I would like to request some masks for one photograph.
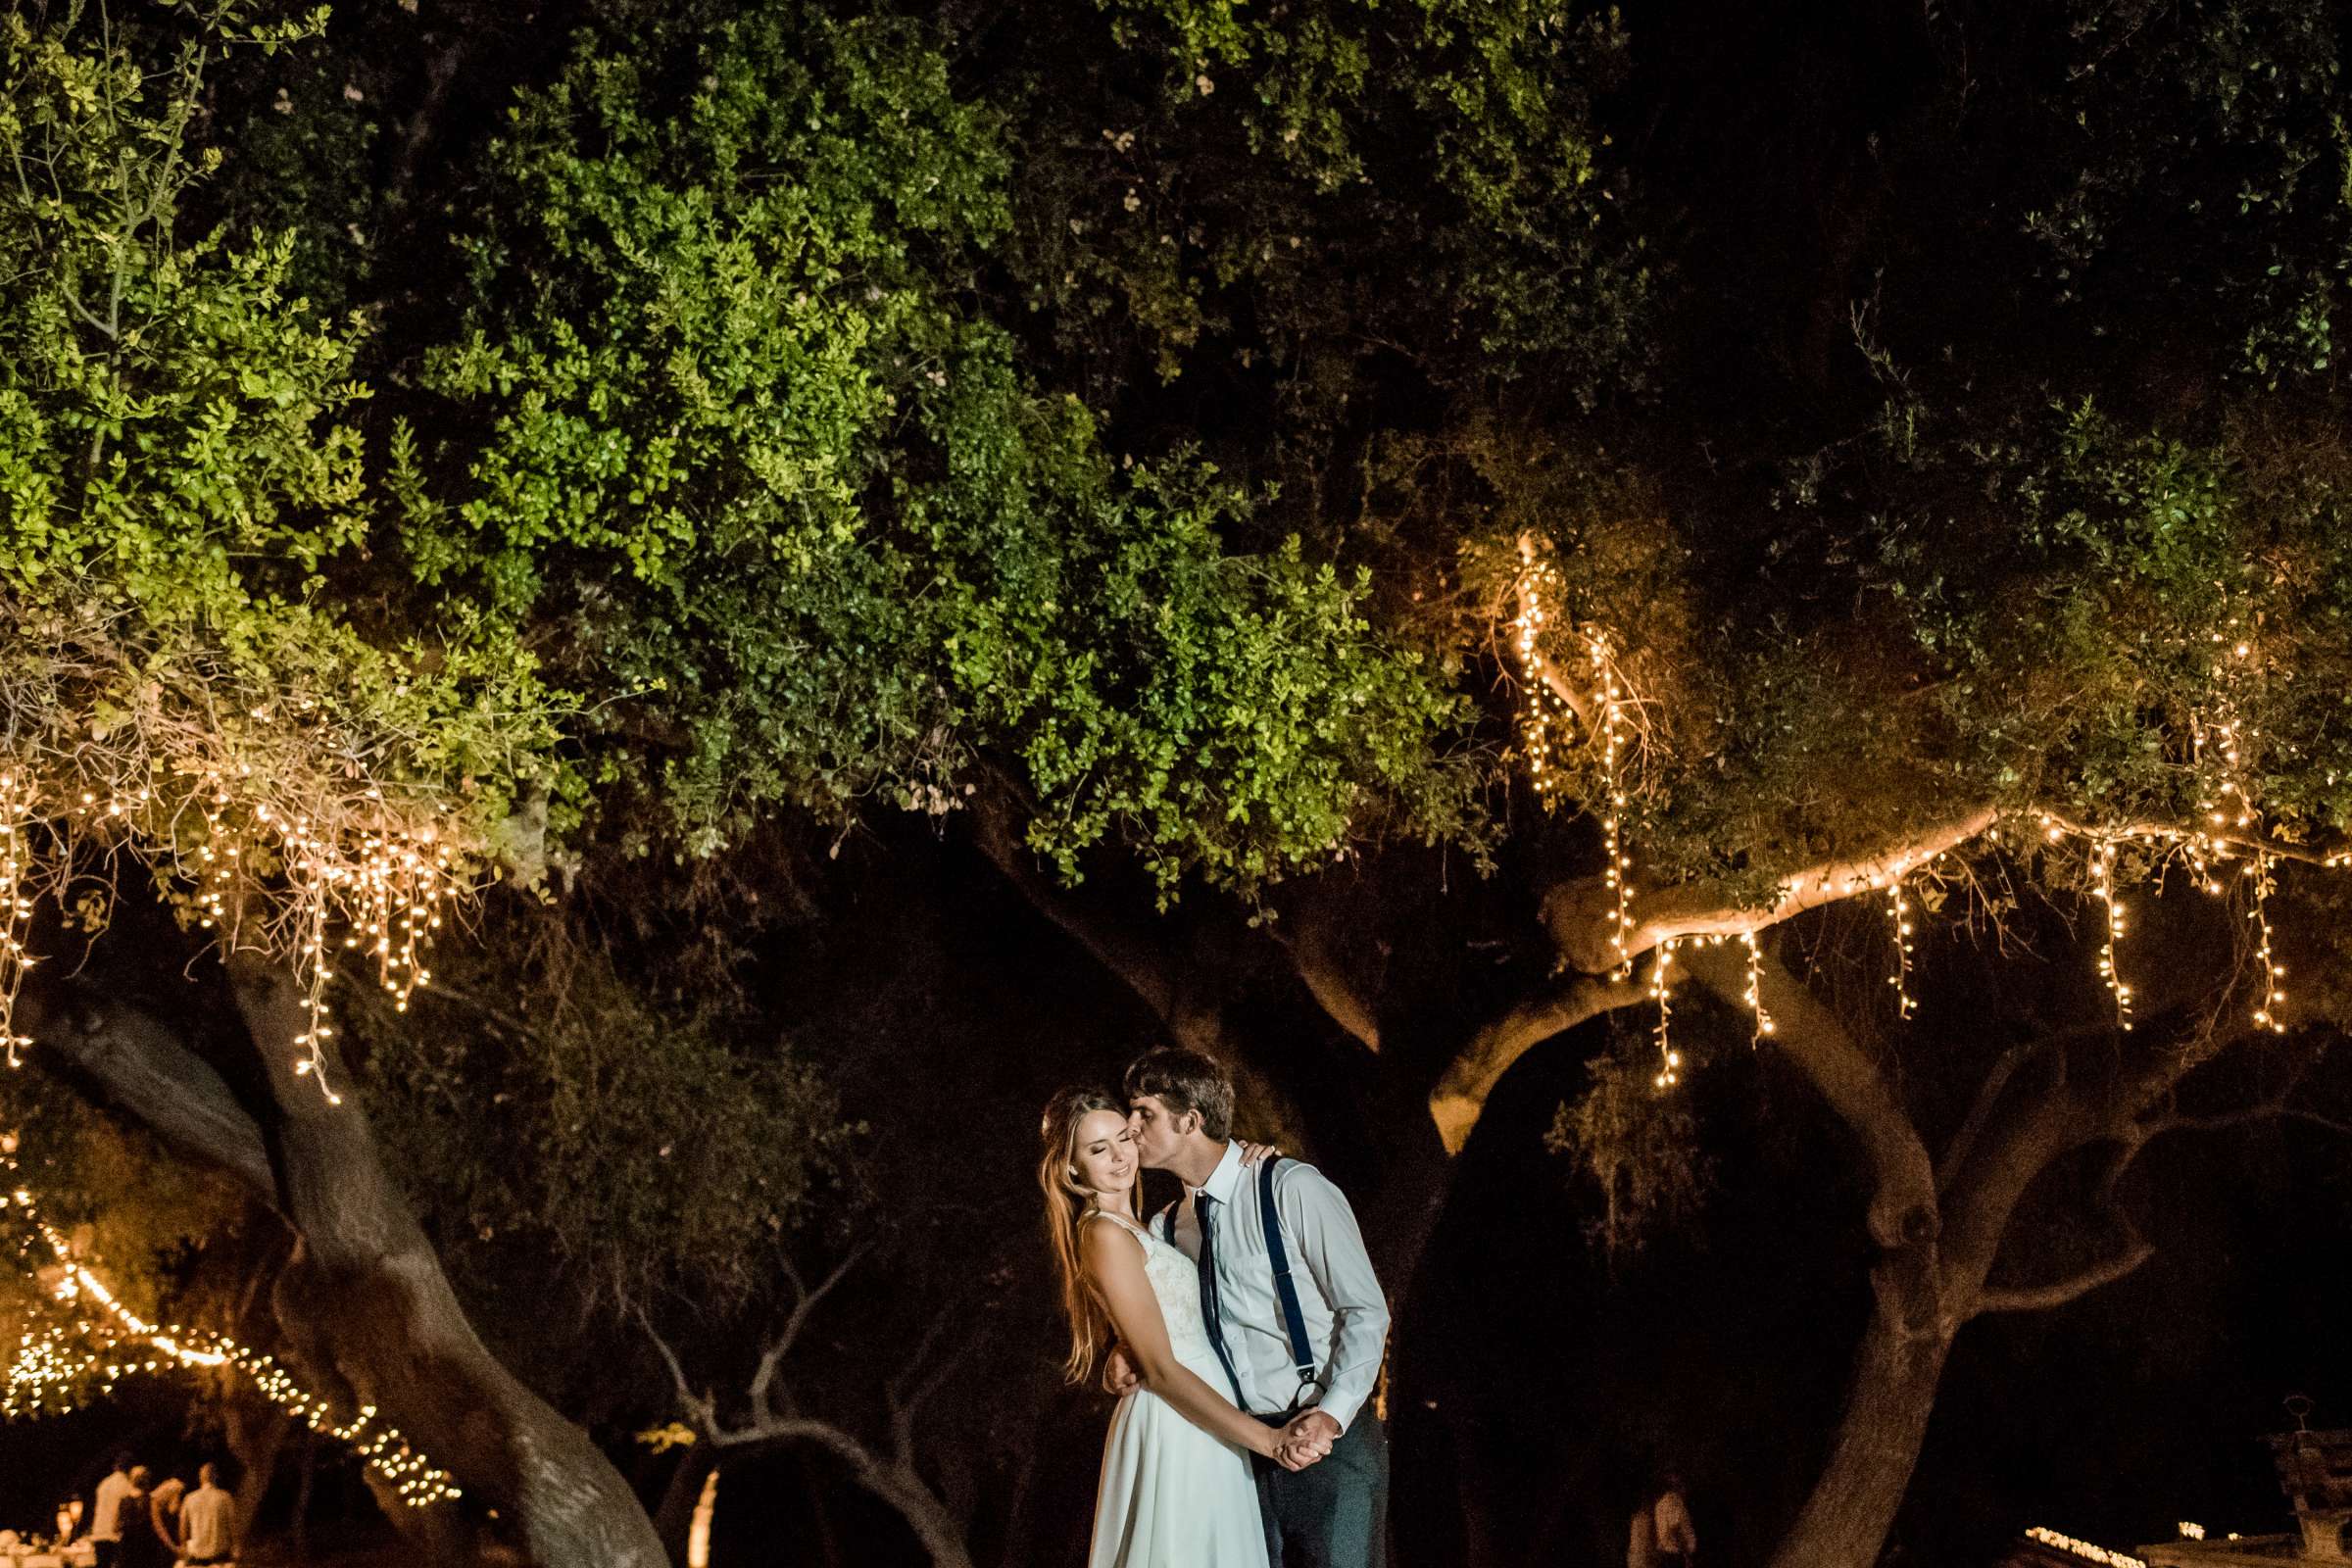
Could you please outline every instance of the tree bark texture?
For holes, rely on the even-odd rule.
[[[1856,1351],[1853,1379],[1827,1463],[1797,1519],[1770,1559],[1771,1568],[1872,1568],[1878,1558],[1919,1458],[1952,1339],[1939,1329],[1921,1333],[1904,1324],[1899,1306],[1883,1292]]]

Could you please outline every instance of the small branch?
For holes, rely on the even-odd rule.
[[[1284,917],[1296,934],[1284,944],[1298,975],[1326,1014],[1345,1031],[1376,1054],[1382,1049],[1377,1007],[1356,983],[1339,937],[1339,923],[1322,897],[1311,896],[1296,901]]]
[[[2003,1052],[1986,1073],[1962,1123],[1949,1142],[1935,1173],[1939,1194],[1948,1192],[1955,1174],[1963,1167],[2017,1068],[2051,1042],[2044,1038],[2018,1044]]]
[[[1429,1096],[1429,1109],[1448,1153],[1459,1153],[1478,1121],[1489,1096],[1509,1067],[1537,1045],[1604,1012],[1639,1003],[1646,993],[1642,984],[1631,980],[1617,982],[1591,975],[1578,975],[1564,984],[1554,983],[1523,1000],[1482,1028],[1456,1054]]]
[[[956,1366],[951,1358],[934,1359],[936,1351],[954,1324],[962,1316],[961,1302],[951,1302],[935,1315],[900,1373],[886,1384],[884,1398],[889,1411],[891,1439],[895,1460],[902,1469],[911,1474],[915,1468],[914,1423],[922,1406],[951,1376]]]
[[[797,1342],[805,1326],[817,1304],[839,1284],[871,1248],[871,1243],[862,1243],[850,1250],[812,1290],[806,1286],[799,1273],[788,1261],[782,1266],[795,1294],[795,1302],[785,1322],[763,1348],[760,1362],[749,1387],[748,1396],[756,1417],[781,1413],[770,1403],[774,1380],[783,1359]]]
[[[2134,1234],[2120,1254],[2069,1277],[2043,1286],[1980,1290],[1974,1301],[1972,1316],[1997,1312],[2043,1310],[2061,1305],[2132,1274],[2154,1254],[2154,1247]]]
[[[660,1354],[671,1376],[675,1395],[680,1405],[692,1419],[699,1433],[715,1444],[724,1440],[716,1418],[714,1397],[696,1395],[673,1348],[655,1326],[650,1316],[641,1305],[632,1304],[631,1309]]]

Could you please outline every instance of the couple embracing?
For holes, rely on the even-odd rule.
[[[1315,1169],[1232,1141],[1233,1084],[1213,1060],[1188,1050],[1150,1052],[1127,1071],[1123,1099],[1091,1088],[1061,1091],[1045,1111],[1039,1176],[1072,1337],[1068,1376],[1086,1382],[1101,1365],[1105,1389],[1120,1396],[1106,1440],[1088,1568],[1378,1568],[1383,1563],[1388,1462],[1384,1435],[1368,1403],[1380,1371],[1390,1316],[1351,1210],[1338,1189]],[[1142,1168],[1178,1176],[1185,1196],[1146,1222],[1137,1205]]]

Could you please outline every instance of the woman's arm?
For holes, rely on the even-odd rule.
[[[1174,1356],[1163,1318],[1144,1268],[1144,1243],[1107,1222],[1085,1224],[1080,1237],[1081,1261],[1088,1281],[1102,1302],[1145,1386],[1200,1428],[1229,1443],[1272,1459],[1281,1434],[1246,1414]]]

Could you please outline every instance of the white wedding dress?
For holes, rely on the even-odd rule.
[[[1119,1399],[1107,1433],[1088,1568],[1268,1568],[1268,1556],[1250,1454],[1198,1427],[1157,1396],[1141,1389]],[[1146,1270],[1178,1361],[1222,1394],[1230,1385],[1208,1338],[1200,1298],[1198,1266],[1180,1250],[1117,1215],[1096,1212],[1134,1236],[1146,1253]]]

